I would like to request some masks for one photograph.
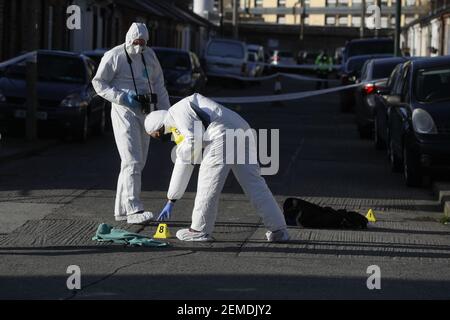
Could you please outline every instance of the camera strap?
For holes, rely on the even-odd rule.
[[[133,70],[132,65],[132,61],[126,49],[126,45],[124,43],[124,48],[127,59],[128,64],[129,64],[133,81],[133,82],[137,96],[139,94],[137,88],[136,84]],[[148,83],[151,95],[153,92],[151,86],[151,85],[148,74],[146,62],[144,56],[142,52],[141,54],[142,62],[143,62]]]

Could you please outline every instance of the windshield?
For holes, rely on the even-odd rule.
[[[450,68],[442,68],[428,69],[424,69],[418,70],[417,75],[415,81],[415,91],[417,100],[425,103],[433,102],[450,99]]]
[[[38,79],[44,81],[70,82],[71,83],[84,83],[86,80],[86,70],[82,59],[78,58],[50,55],[38,55]],[[22,79],[26,79],[26,64],[27,60],[24,59],[6,67],[6,76],[10,78]]]
[[[360,55],[386,54],[394,54],[394,45],[393,41],[374,41],[372,42],[361,42],[351,43],[348,47],[348,52],[347,56],[350,57]]]
[[[223,42],[215,41],[210,43],[208,47],[207,55],[212,56],[224,57],[229,58],[243,59],[244,57],[244,50],[243,46],[237,43]]]
[[[392,62],[374,63],[372,78],[375,79],[380,79],[389,77],[393,70],[397,64],[401,63],[401,61],[396,61]]]
[[[180,52],[174,52],[158,50],[154,50],[161,65],[162,69],[183,70],[183,71],[190,70],[191,66],[190,60],[188,54]]]
[[[70,57],[51,55],[38,55],[38,74],[40,80],[49,81],[57,81],[75,83],[84,83],[86,80],[86,72],[84,64],[82,59],[74,57]]]

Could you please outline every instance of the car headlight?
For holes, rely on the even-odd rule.
[[[6,102],[6,98],[0,91],[0,103],[5,102]]]
[[[87,107],[88,105],[88,101],[87,101],[79,94],[69,94],[63,101],[62,99],[61,106],[64,107]]]
[[[178,78],[176,82],[179,84],[190,84],[192,79],[190,74],[185,74]]]
[[[435,125],[434,121],[431,116],[428,112],[422,109],[416,109],[413,111],[412,118],[412,122],[415,133],[416,132],[420,134],[435,134],[437,133],[437,129]]]

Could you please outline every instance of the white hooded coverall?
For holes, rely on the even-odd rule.
[[[153,93],[156,93],[158,98],[157,109],[168,109],[170,105],[168,94],[164,86],[164,79],[161,67],[153,50],[146,46],[143,52],[147,68],[145,68],[140,54],[133,53],[133,41],[137,39],[149,40],[148,31],[144,23],[133,23],[126,35],[126,43],[115,47],[104,54],[96,74],[92,81],[93,87],[100,96],[112,103],[111,115],[113,130],[117,147],[121,158],[121,169],[118,179],[114,215],[119,217],[145,210],[140,198],[141,186],[141,173],[144,167],[147,157],[149,145],[149,137],[145,132],[144,123],[145,115],[140,108],[130,108],[122,104],[127,93],[131,91],[136,94],[131,72],[125,52],[125,47],[131,59],[138,94],[148,94],[150,90],[146,74],[147,71]]]
[[[234,112],[199,94],[195,94],[183,99],[171,107],[163,121],[166,133],[174,131],[170,129],[176,128],[183,137],[182,142],[177,145],[176,152],[177,156],[172,174],[167,197],[172,200],[181,199],[186,189],[194,168],[193,163],[198,163],[204,147],[203,157],[200,165],[197,190],[193,212],[191,228],[211,235],[214,228],[218,207],[219,198],[230,169],[232,170],[235,176],[257,212],[262,218],[265,225],[271,232],[286,228],[286,223],[280,208],[276,202],[264,179],[260,176],[260,168],[257,162],[251,164],[247,155],[252,154],[256,155],[256,143],[250,144],[245,150],[247,157],[245,163],[241,164],[238,162],[226,163],[226,154],[232,152],[240,152],[234,147],[227,146],[225,135],[227,129],[238,129],[249,130],[250,126],[244,119]],[[202,138],[194,128],[194,122],[200,123],[199,108],[203,118],[205,113],[211,122],[204,133],[202,144],[197,142]]]

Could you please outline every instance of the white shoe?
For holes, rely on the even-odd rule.
[[[153,219],[153,215],[152,212],[145,211],[141,213],[136,213],[127,215],[127,223],[132,224],[140,224],[149,221]]]
[[[127,220],[127,216],[125,215],[116,215],[115,217],[115,221],[123,221]]]
[[[269,242],[279,242],[288,241],[290,238],[287,229],[281,229],[273,232],[271,231],[266,232],[266,237]]]
[[[186,229],[181,229],[177,231],[176,236],[179,240],[184,241],[211,241],[212,237],[203,232],[200,232],[192,231],[188,228]]]

